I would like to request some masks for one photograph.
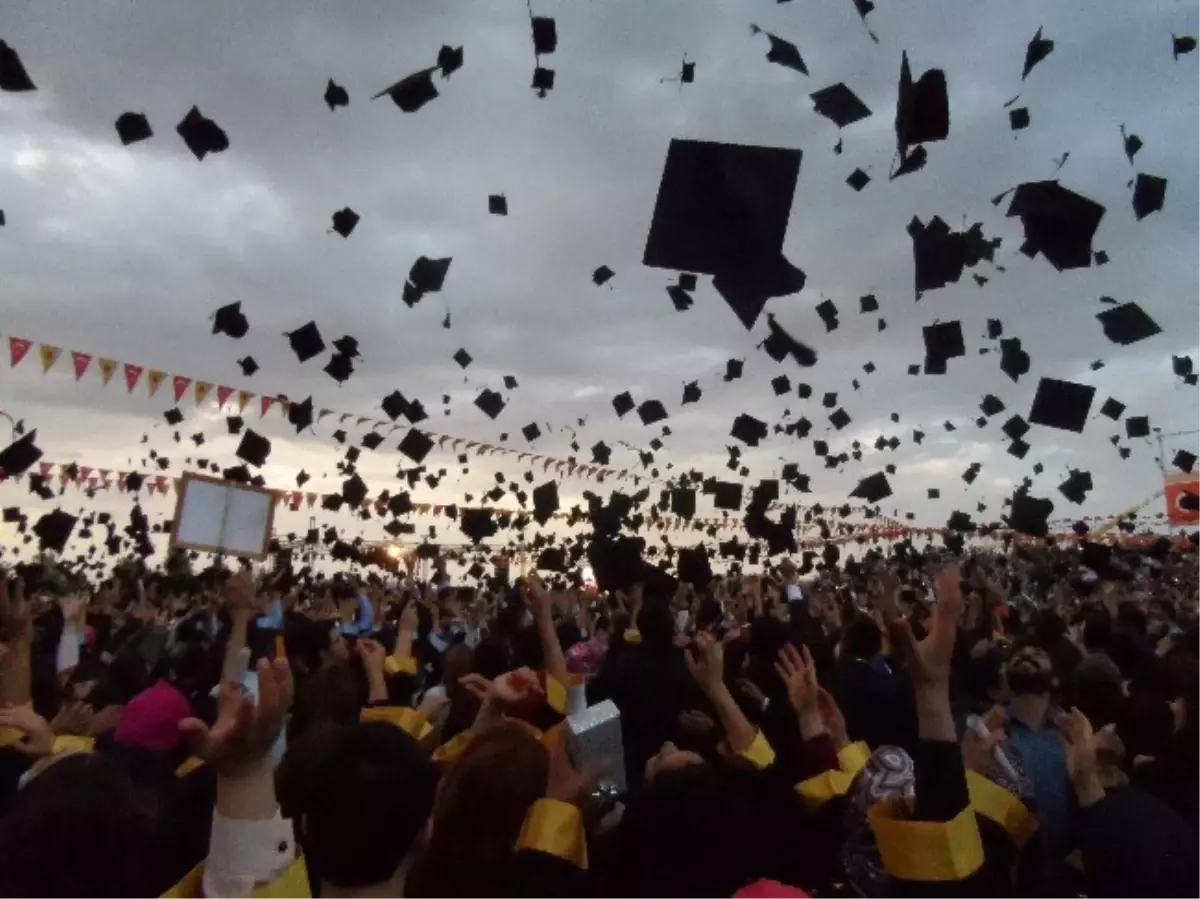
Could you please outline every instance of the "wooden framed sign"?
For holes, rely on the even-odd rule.
[[[177,502],[170,538],[169,546],[249,558],[260,558],[267,555],[277,497],[275,493],[266,489],[189,472],[180,479]]]

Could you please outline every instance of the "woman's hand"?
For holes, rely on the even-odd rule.
[[[0,727],[9,727],[21,732],[26,736],[23,741],[13,744],[13,749],[24,755],[36,758],[48,756],[53,752],[54,734],[49,724],[29,706],[9,706],[0,709]]]
[[[684,658],[687,668],[702,690],[711,695],[715,691],[719,690],[723,685],[724,665],[722,644],[707,633],[698,633],[693,643],[693,650],[684,652]]]
[[[798,717],[802,738],[809,739],[818,735],[826,730],[821,716],[819,702],[819,690],[814,662],[807,646],[802,646],[799,652],[789,642],[780,650],[774,667],[786,686],[789,700]]]

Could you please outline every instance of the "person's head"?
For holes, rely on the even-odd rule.
[[[1005,678],[1010,691],[1014,696],[1031,695],[1049,695],[1054,685],[1053,667],[1050,657],[1041,646],[1033,642],[1018,642],[1013,645],[1012,651],[1005,668]]]
[[[879,654],[882,648],[882,635],[877,624],[869,618],[859,615],[855,615],[845,624],[841,646],[841,654],[843,658],[870,659]]]
[[[387,723],[361,723],[346,728],[324,755],[316,768],[305,811],[300,823],[301,839],[313,871],[322,882],[343,891],[382,886],[399,892],[400,882],[420,841],[432,808],[436,774],[417,741],[401,730]]]
[[[1087,652],[1103,652],[1107,650],[1112,636],[1112,617],[1105,608],[1095,607],[1086,611],[1083,622],[1083,638],[1084,646]]]
[[[158,869],[159,851],[156,804],[152,795],[139,789],[118,764],[101,754],[79,753],[55,760],[20,791],[11,810],[0,821],[0,842],[9,849],[0,854],[0,896],[127,896],[158,895],[166,886]]]

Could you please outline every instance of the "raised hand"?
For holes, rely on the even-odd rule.
[[[13,744],[13,749],[26,756],[35,757],[49,756],[53,752],[54,734],[48,723],[28,705],[0,707],[0,728],[13,728],[25,734],[25,740]]]
[[[921,642],[916,641],[908,621],[904,619],[897,620],[891,627],[893,638],[902,651],[916,686],[944,687],[948,685],[959,614],[962,602],[959,569],[953,564],[942,568],[936,575],[935,588],[937,599],[932,612],[928,634]]]
[[[695,638],[692,649],[684,652],[684,659],[689,672],[703,690],[710,694],[723,686],[724,665],[722,644],[707,633],[699,633]]]

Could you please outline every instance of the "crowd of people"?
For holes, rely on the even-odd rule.
[[[618,585],[498,573],[478,588],[454,586],[441,570],[425,581],[413,576],[212,569],[185,580],[162,567],[92,585],[47,579],[37,564],[7,572],[0,614],[0,896],[38,896],[935,895],[1194,895],[1200,890],[1197,577],[1196,549],[1163,541],[1144,552],[1102,554],[1049,545],[989,553],[897,544],[802,579],[788,560],[759,577],[735,573],[699,585],[654,579]],[[619,711],[620,751],[606,759],[581,751],[571,737],[571,717],[610,699]]]

